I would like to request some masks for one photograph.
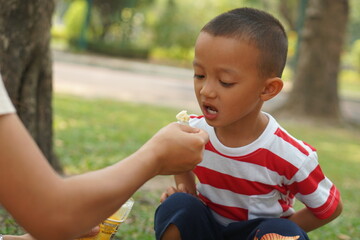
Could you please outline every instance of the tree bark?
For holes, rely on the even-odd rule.
[[[341,116],[339,104],[338,89],[337,81],[340,65],[340,59],[342,48],[344,42],[349,9],[349,5],[348,0],[309,0],[306,12],[304,27],[303,31],[301,35],[299,57],[292,91],[286,104],[285,109],[296,115],[300,115],[324,118],[331,120],[339,120]]]
[[[50,47],[50,32],[52,16],[55,4],[53,0],[34,0],[30,1],[16,0],[0,0],[0,68],[4,83],[22,121],[52,166],[59,172],[61,169],[53,151],[52,109],[52,63]]]

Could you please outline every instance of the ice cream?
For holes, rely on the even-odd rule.
[[[184,110],[180,111],[176,116],[177,121],[178,119],[178,123],[186,125],[189,125],[189,121],[190,119],[189,115],[188,115],[186,110]]]

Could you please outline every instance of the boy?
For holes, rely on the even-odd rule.
[[[192,117],[190,125],[207,130],[211,139],[206,146],[203,161],[191,172],[175,176],[177,188],[170,188],[162,195],[162,202],[155,214],[156,239],[193,239],[308,239],[307,232],[319,227],[331,221],[341,213],[342,205],[339,192],[330,180],[324,176],[318,163],[315,149],[290,135],[268,114],[260,111],[264,102],[276,96],[281,90],[283,85],[281,77],[286,61],[287,49],[287,38],[283,27],[279,21],[265,12],[248,8],[240,8],[221,14],[204,26],[199,35],[195,46],[194,71],[194,86],[197,99],[204,116]],[[292,208],[295,197],[307,206],[296,213]],[[200,183],[195,186],[195,174]]]

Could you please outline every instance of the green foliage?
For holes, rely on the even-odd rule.
[[[191,66],[192,61],[194,56],[194,49],[192,48],[185,48],[178,45],[174,45],[168,48],[164,47],[157,47],[152,49],[151,54],[151,58],[160,62],[167,62],[169,65],[169,62],[176,60],[177,64],[177,65],[190,66]]]
[[[347,33],[348,31],[348,42],[351,44],[358,39],[360,39],[360,27],[359,29],[360,23],[360,2],[357,0],[349,0],[350,4],[350,12],[348,28]]]
[[[189,18],[185,17],[191,8],[195,7],[192,5],[187,6],[173,0],[170,0],[164,7],[161,11],[160,16],[154,27],[155,35],[155,42],[158,46],[170,48],[175,45],[179,45],[183,48],[190,48],[193,46],[198,33],[200,31],[200,27],[198,24],[194,24],[194,19]]]
[[[345,69],[340,72],[339,81],[340,92],[342,96],[352,97],[352,98],[356,99],[360,99],[360,73],[351,69]]]
[[[186,52],[191,51],[199,31],[204,24],[212,18],[220,13],[236,7],[253,7],[266,10],[281,20],[287,30],[292,31],[298,21],[299,1],[259,0],[246,0],[236,1],[226,0],[222,1],[212,0],[201,1],[183,0],[112,0],[106,1],[94,0],[90,26],[86,34],[88,42],[94,45],[105,44],[110,47],[122,46],[119,48],[140,49],[146,49],[150,54],[150,58],[167,60],[180,59],[187,62],[189,56]],[[58,28],[58,24],[54,24],[53,36],[57,38],[67,38],[73,46],[77,46],[79,37],[84,21],[86,9],[86,0],[59,0],[61,6],[68,4],[68,8],[63,19],[66,31]],[[360,21],[360,2],[356,0],[350,0],[350,15],[348,27],[348,49],[351,50],[350,46],[360,37],[359,25]],[[289,36],[289,56],[290,64],[295,52],[297,39],[297,35],[292,32],[288,32]],[[103,49],[96,47],[97,51],[104,51],[105,55],[109,52],[107,47]],[[112,52],[122,54],[123,51],[116,50]],[[355,67],[360,65],[356,62]]]
[[[90,26],[86,33],[87,43],[94,45],[105,44],[108,46],[121,46],[121,48],[140,49],[153,47],[151,57],[157,59],[162,58],[166,60],[175,57],[175,59],[188,60],[189,55],[188,52],[192,50],[196,38],[202,26],[210,19],[222,12],[232,8],[244,6],[260,7],[264,7],[263,2],[259,0],[254,1],[244,0],[239,3],[230,0],[222,1],[210,0],[206,1],[176,0],[139,0],[133,1],[112,0],[106,1],[94,0],[90,24]],[[72,47],[77,47],[79,38],[84,24],[85,14],[87,6],[86,0],[66,1],[69,6],[64,16],[65,34],[60,32],[58,28],[53,31],[55,37],[66,37]],[[103,51],[106,55],[108,53],[107,48],[103,48],[96,47],[97,51]],[[270,4],[265,5],[273,8],[276,2],[272,0]],[[167,53],[165,58],[163,52]],[[117,52],[122,53],[116,50],[112,53]]]
[[[149,55],[149,49],[147,48],[135,47],[131,45],[123,45],[115,43],[109,43],[97,42],[93,41],[95,42],[89,42],[88,45],[88,50],[92,52],[104,54],[108,56],[119,56],[127,58],[143,59],[147,59]]]
[[[67,39],[72,43],[76,43],[80,37],[81,31],[84,24],[85,18],[85,14],[87,6],[87,4],[85,0],[74,0],[70,5],[68,10],[67,11],[64,16],[65,30]]]
[[[354,67],[358,72],[360,75],[360,38],[353,43],[352,48],[350,52],[352,59],[351,58]]]
[[[148,13],[149,15],[150,27],[152,28],[153,38],[151,53],[151,58],[153,59],[165,61],[177,60],[182,64],[186,61],[191,62],[193,55],[193,48],[197,37],[203,25],[215,16],[223,12],[236,7],[247,6],[261,5],[260,1],[246,1],[244,0],[239,3],[231,0],[221,1],[212,0],[204,1],[198,1],[184,0],[180,1],[176,0],[158,0],[156,5],[152,11]]]

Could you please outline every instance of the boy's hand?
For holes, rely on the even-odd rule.
[[[163,192],[160,198],[160,202],[162,203],[164,201],[170,196],[173,194],[178,192],[189,193],[188,189],[186,188],[184,184],[179,184],[177,188],[173,187],[169,187],[164,193]]]

